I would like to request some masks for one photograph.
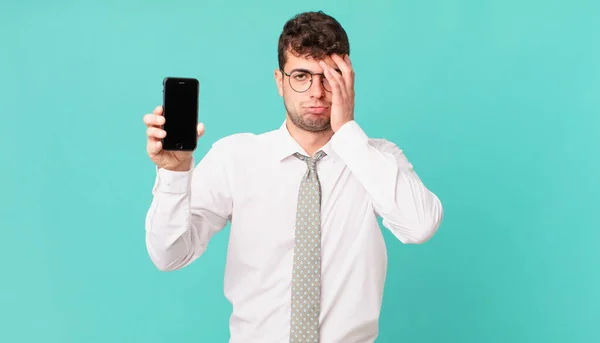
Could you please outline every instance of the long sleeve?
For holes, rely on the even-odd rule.
[[[436,232],[441,222],[443,214],[442,204],[436,195],[429,190],[422,182],[400,148],[385,139],[369,139],[363,131],[355,121],[351,121],[342,126],[334,135],[332,139],[332,148],[341,158],[372,198],[376,214],[382,218],[384,226],[392,232],[401,242],[419,244],[428,241]]]
[[[146,217],[146,244],[149,255],[155,266],[162,271],[176,270],[185,267],[203,254],[212,236],[224,228],[230,218],[232,209],[232,199],[222,150],[214,146],[194,169],[194,160],[191,161],[191,171],[183,172],[171,171],[157,168],[157,174],[153,191],[153,199]]]

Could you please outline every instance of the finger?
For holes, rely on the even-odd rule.
[[[324,62],[322,62],[322,65],[324,69],[328,70],[333,77],[343,86],[345,85],[345,80],[341,74],[335,69]],[[343,74],[343,70],[339,69],[342,71]]]
[[[162,142],[160,141],[148,141],[147,147],[147,151],[150,157],[154,157],[158,155],[161,152],[162,148]]]
[[[324,69],[324,73],[326,77],[329,81],[330,87],[331,85],[333,95],[332,100],[333,103],[337,103],[339,104],[347,102],[347,96],[344,87],[340,83],[339,79],[335,78],[330,69]]]
[[[147,136],[150,138],[162,139],[163,138],[166,136],[166,131],[159,128],[153,127],[148,127],[147,132]]]
[[[343,58],[336,54],[332,54],[332,59],[340,69],[342,73],[342,77],[344,78],[345,84],[347,88],[351,88],[354,83],[354,71],[351,67],[351,65],[349,62],[349,56],[345,54],[344,58]]]
[[[146,114],[144,117],[144,122],[147,126],[151,126],[158,127],[164,124],[165,123],[165,119],[163,116],[159,116],[154,114]]]
[[[159,106],[158,106],[154,109],[153,113],[158,116],[162,116],[163,114],[163,106],[161,105]]]
[[[340,74],[324,62],[320,61],[321,65],[324,70],[325,75],[334,90],[336,90],[345,100],[347,97],[347,93],[344,81]]]
[[[199,123],[197,127],[197,134],[199,139],[204,133],[204,129],[205,131],[204,125],[203,123]]]
[[[351,69],[353,69],[352,63],[350,59],[349,54],[346,54],[344,59]]]
[[[332,59],[338,66],[342,72],[341,76],[344,79],[345,83],[344,83],[348,99],[352,99],[354,97],[354,93],[355,73],[352,67],[352,65],[348,54],[346,54],[342,57],[336,54],[332,55]]]

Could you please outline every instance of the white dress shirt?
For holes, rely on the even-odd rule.
[[[284,343],[289,341],[291,286],[297,197],[301,179],[308,169],[306,163],[292,155],[297,152],[308,155],[290,135],[284,123],[279,129],[258,135],[245,133],[228,136],[216,142],[196,167],[187,172],[180,172],[158,169],[153,191],[154,197],[146,218],[146,244],[151,261],[162,271],[176,270],[191,263],[203,254],[211,238],[231,222],[223,292],[234,308],[230,318],[230,343]],[[377,219],[381,217],[384,225],[403,243],[424,243],[435,233],[442,219],[442,206],[438,198],[424,186],[401,150],[395,144],[383,139],[369,139],[354,120],[345,124],[322,149],[327,155],[318,162],[317,171],[322,190],[322,285],[320,323],[320,341],[324,343],[367,343],[376,340],[387,264],[386,246]]]

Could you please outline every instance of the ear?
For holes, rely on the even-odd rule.
[[[280,96],[283,96],[283,82],[282,84],[283,79],[283,75],[279,69],[275,69],[274,74],[274,76],[277,88],[278,88],[278,92]]]

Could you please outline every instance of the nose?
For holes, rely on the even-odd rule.
[[[310,89],[310,93],[311,97],[320,98],[322,98],[325,93],[325,89],[323,87],[322,79],[320,78],[325,77],[322,75],[314,75],[312,81],[312,83]]]

